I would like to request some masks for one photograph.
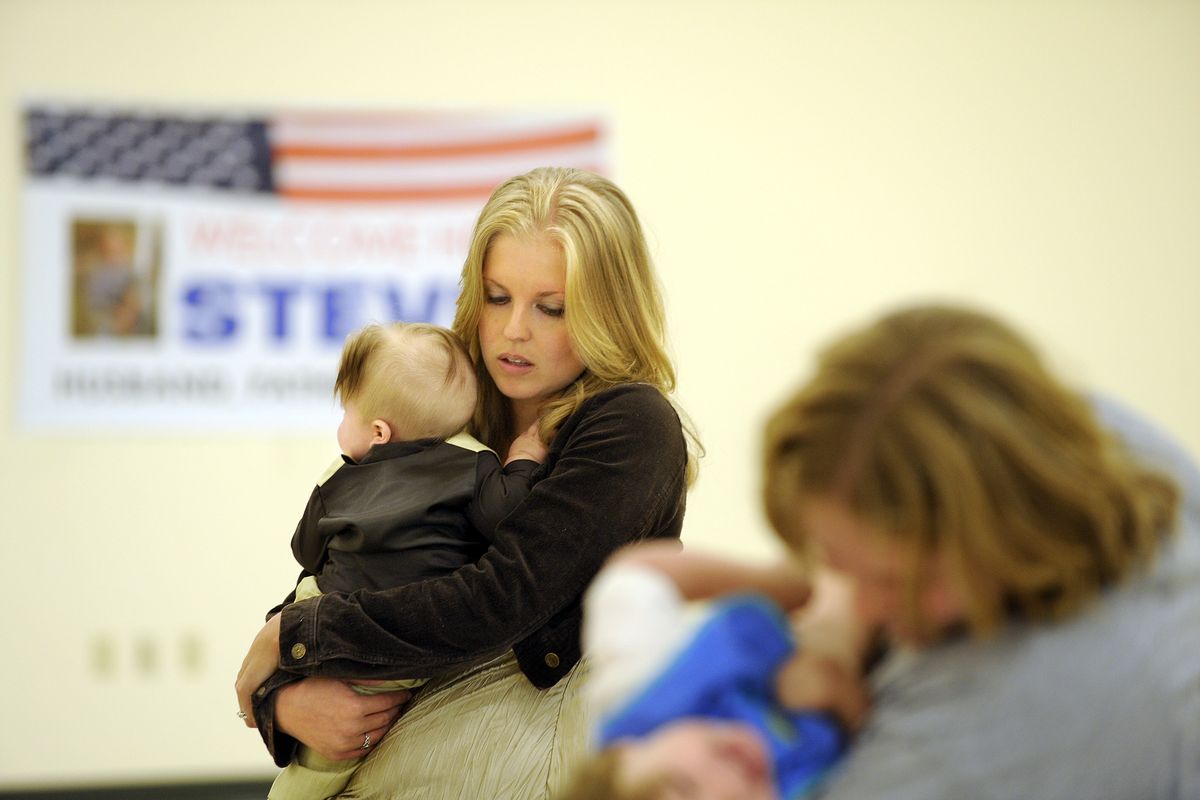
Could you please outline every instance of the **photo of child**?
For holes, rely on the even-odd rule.
[[[159,239],[156,226],[141,224],[132,219],[103,219],[75,218],[71,224],[72,296],[71,334],[77,339],[104,338],[154,337],[157,331],[156,287],[159,270]]]

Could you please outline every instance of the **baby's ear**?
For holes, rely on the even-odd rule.
[[[385,421],[381,419],[375,419],[371,421],[372,433],[371,445],[378,444],[387,443],[391,441],[392,432],[389,424]]]

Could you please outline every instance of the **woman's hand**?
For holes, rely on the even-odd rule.
[[[279,645],[281,614],[275,614],[263,627],[256,636],[240,668],[235,684],[240,713],[248,727],[256,727],[251,700],[252,694],[277,670],[279,661]]]
[[[362,757],[390,728],[412,695],[407,691],[388,692],[372,695],[359,695],[345,681],[328,678],[307,678],[281,688],[276,697],[275,718],[278,728],[328,759],[341,760]],[[354,681],[356,685],[366,686],[377,685],[380,681]]]

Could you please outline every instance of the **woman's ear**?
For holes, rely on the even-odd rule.
[[[390,425],[385,421],[381,419],[375,419],[371,421],[372,434],[371,445],[391,442],[392,433]]]

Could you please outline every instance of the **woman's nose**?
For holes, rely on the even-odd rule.
[[[528,321],[525,311],[514,306],[511,311],[504,327],[504,334],[506,338],[512,341],[524,341],[529,339],[529,330]]]

